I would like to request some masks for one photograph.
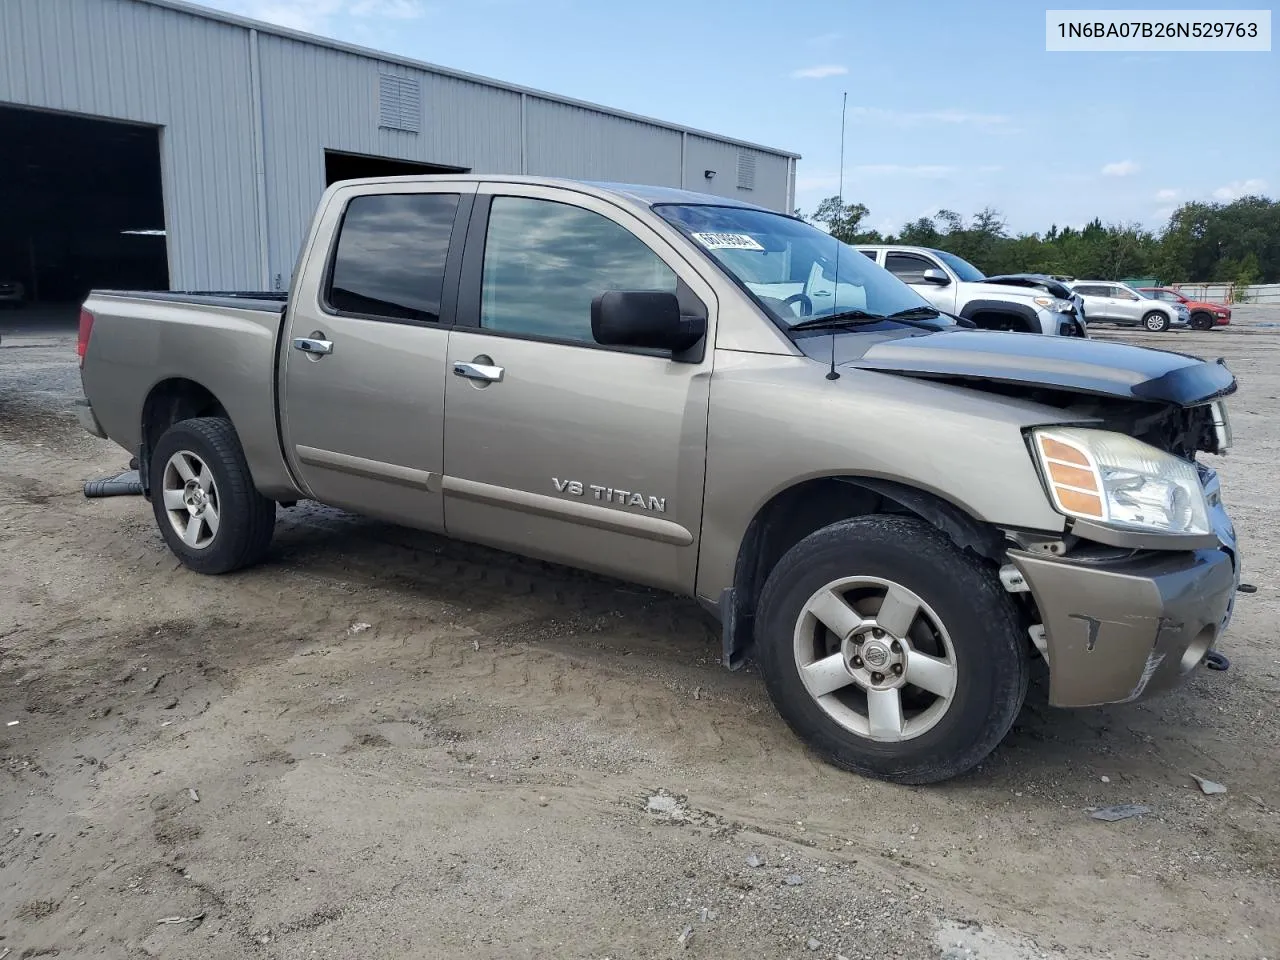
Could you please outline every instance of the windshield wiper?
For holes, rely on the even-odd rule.
[[[888,315],[872,313],[859,309],[849,310],[821,317],[814,317],[791,325],[790,330],[808,330],[859,326],[888,320],[932,330],[942,329],[934,324],[919,322],[923,320],[940,316],[940,312],[933,307],[921,305],[896,312]]]

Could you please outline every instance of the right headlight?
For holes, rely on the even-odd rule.
[[[1206,534],[1211,532],[1205,495],[1195,465],[1128,436],[1111,431],[1083,428],[1043,428],[1033,431],[1033,445],[1056,510],[1066,515],[1128,530],[1174,534]]]
[[[1035,303],[1040,306],[1053,312],[1064,313],[1070,312],[1074,306],[1073,301],[1045,296],[1037,296],[1033,298]]]

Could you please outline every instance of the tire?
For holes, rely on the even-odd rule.
[[[1144,315],[1142,322],[1144,328],[1150,332],[1163,332],[1168,330],[1170,326],[1170,320],[1166,315],[1158,311],[1152,311]]]
[[[1215,319],[1211,314],[1202,312],[1191,315],[1191,326],[1193,330],[1205,331],[1213,329],[1215,325]]]
[[[206,575],[223,574],[255,564],[265,556],[274,530],[276,503],[262,496],[255,488],[237,435],[229,419],[205,417],[179,421],[165,431],[152,452],[150,466],[151,503],[160,532],[172,552],[190,569]]]
[[[914,518],[880,515],[845,520],[816,531],[787,552],[767,578],[756,616],[756,653],[771,701],[794,732],[823,758],[836,766],[862,775],[905,784],[935,783],[958,776],[980,763],[1002,741],[1021,709],[1029,683],[1030,649],[1015,606],[993,571],[928,523]],[[893,607],[884,624],[907,623],[884,634],[862,623],[852,632],[864,641],[842,640],[813,613],[815,599],[834,596],[839,607],[818,604],[825,618],[839,621],[847,613],[843,634],[854,622],[881,615],[886,601]],[[874,729],[866,681],[883,688],[898,684],[898,715],[879,709],[880,735]],[[910,681],[914,676],[943,691],[950,682],[950,697],[928,692]],[[814,683],[832,685],[835,693],[810,693]],[[882,706],[894,699],[882,688],[873,694]],[[923,602],[914,617],[903,613],[917,600]],[[872,660],[886,672],[870,673]],[[883,733],[899,724],[898,735]],[[940,669],[950,664],[949,678]],[[802,677],[802,661],[810,661]]]

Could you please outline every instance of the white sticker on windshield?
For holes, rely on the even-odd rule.
[[[709,249],[736,249],[760,251],[764,251],[764,247],[750,235],[729,233],[693,233],[692,235],[700,244]]]

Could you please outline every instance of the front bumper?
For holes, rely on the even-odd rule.
[[[1062,707],[1079,707],[1132,701],[1174,687],[1199,666],[1224,633],[1232,615],[1240,574],[1235,532],[1221,502],[1216,475],[1205,470],[1212,522],[1219,542],[1217,547],[1177,552],[1142,551],[1119,559],[1070,559],[1011,550],[1010,557],[1028,585],[1042,618],[1050,673],[1049,703]]]
[[[87,399],[76,400],[75,408],[78,420],[83,428],[91,434],[100,438],[107,439],[107,435],[98,421],[90,403]]]

